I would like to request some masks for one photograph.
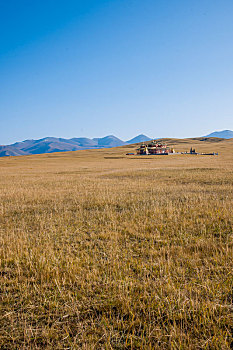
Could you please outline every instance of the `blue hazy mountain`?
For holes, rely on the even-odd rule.
[[[142,134],[139,135],[133,138],[128,141],[125,142],[128,144],[132,144],[137,143],[150,141],[152,139],[147,136]]]
[[[93,141],[97,142],[97,145],[101,148],[112,147],[116,147],[125,145],[126,143],[113,135],[111,135],[101,138],[94,138]]]
[[[233,131],[229,130],[225,130],[221,131],[216,131],[209,134],[204,137],[215,137],[228,139],[233,138]]]

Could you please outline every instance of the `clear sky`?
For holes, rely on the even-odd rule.
[[[0,0],[0,144],[6,144],[21,140],[48,136],[65,137],[100,137],[111,134],[126,140],[140,133],[153,137],[184,137],[201,136],[216,130],[233,129],[233,0],[54,0]]]

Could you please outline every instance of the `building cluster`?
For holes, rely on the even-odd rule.
[[[143,143],[137,150],[137,154],[140,155],[167,155],[173,153],[175,153],[174,149],[169,147],[165,144],[159,143],[154,140],[151,141],[151,142],[147,144]]]

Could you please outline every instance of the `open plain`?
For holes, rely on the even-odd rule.
[[[0,158],[0,349],[222,349],[231,349],[233,345],[232,293],[232,231],[233,139],[227,140],[209,139],[205,140],[181,140],[166,140],[178,151],[188,150],[191,146],[200,152],[219,152],[218,156],[183,155],[155,156],[126,156],[127,152],[136,151],[134,146],[100,150],[93,150],[19,157]]]

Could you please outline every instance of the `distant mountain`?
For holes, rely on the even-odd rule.
[[[27,155],[26,154],[25,152],[18,149],[12,146],[0,146],[0,157],[11,156]]]
[[[137,143],[150,141],[152,139],[148,137],[145,135],[141,134],[137,136],[128,141],[125,142],[128,144],[132,144]]]
[[[116,147],[125,145],[125,142],[116,137],[112,135],[107,136],[102,138],[94,138],[93,140],[97,142],[98,146],[103,147]]]
[[[92,139],[87,138],[84,137],[80,138],[73,138],[69,140],[66,140],[67,142],[74,143],[80,146],[81,147],[94,147],[98,144],[95,143],[97,142]]]
[[[228,139],[233,138],[233,131],[229,130],[225,130],[221,131],[216,131],[212,133],[205,136],[206,137],[215,137]]]

